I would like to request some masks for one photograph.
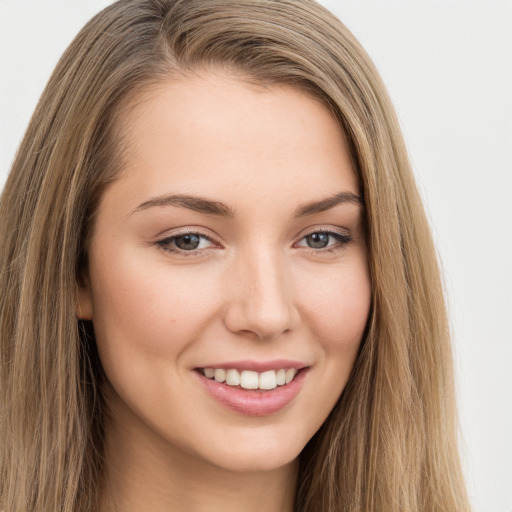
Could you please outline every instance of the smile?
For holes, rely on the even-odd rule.
[[[214,380],[219,383],[224,383],[229,386],[236,387],[238,386],[243,389],[250,390],[270,390],[274,389],[278,386],[283,386],[288,384],[294,379],[298,372],[296,368],[284,368],[276,370],[271,370],[260,372],[249,370],[228,369],[218,368],[205,368],[201,370],[205,377]]]
[[[195,374],[209,396],[222,406],[244,416],[266,416],[278,413],[294,401],[295,397],[299,394],[305,379],[311,368],[307,365],[295,362],[282,360],[269,363],[240,362],[196,368]]]

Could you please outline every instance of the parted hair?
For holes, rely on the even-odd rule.
[[[458,454],[451,347],[437,257],[395,113],[375,67],[354,37],[336,17],[312,0],[118,0],[87,23],[62,56],[43,93],[19,149],[0,200],[0,510],[7,512],[84,512],[96,509],[104,464],[104,422],[106,409],[102,391],[103,373],[96,349],[92,325],[76,319],[77,286],[87,264],[87,249],[98,203],[104,189],[119,176],[124,161],[119,117],[149,86],[202,69],[220,69],[262,85],[287,84],[320,99],[335,115],[347,137],[365,203],[365,223],[373,301],[366,331],[350,379],[329,417],[301,453],[295,510],[305,512],[461,512],[469,510]]]

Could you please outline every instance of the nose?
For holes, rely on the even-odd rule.
[[[249,255],[241,255],[229,274],[229,283],[226,288],[230,290],[228,306],[224,318],[225,325],[232,333],[251,335],[262,340],[271,340],[295,329],[299,323],[300,319],[299,313],[294,302],[293,292],[289,282],[289,271],[286,267],[286,262],[278,256],[267,251],[267,253],[260,252]]]

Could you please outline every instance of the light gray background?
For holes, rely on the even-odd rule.
[[[512,308],[512,198],[512,0],[322,0],[357,36],[376,63],[395,103],[433,228],[444,270],[453,327],[464,462],[470,493],[476,512],[512,512],[512,336],[509,322]],[[59,56],[87,19],[110,2],[106,0],[0,0],[0,188],[4,182],[17,147],[39,96]]]

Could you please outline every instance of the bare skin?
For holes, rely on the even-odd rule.
[[[79,296],[80,316],[92,319],[100,357],[108,380],[107,457],[101,511],[155,511],[220,512],[241,511],[292,512],[296,487],[299,454],[330,413],[349,378],[367,322],[371,294],[359,188],[344,135],[328,109],[318,101],[288,86],[263,88],[220,73],[210,72],[167,82],[146,92],[122,123],[129,149],[121,176],[107,188],[100,203],[89,251],[89,270]],[[246,390],[221,380],[222,367],[263,373],[268,366],[278,379],[279,369],[297,368],[297,376],[273,389]],[[214,379],[204,370],[216,369]]]
[[[173,511],[208,512],[219,511],[234,512],[242,510],[249,512],[289,512],[293,511],[298,463],[294,461],[285,467],[263,472],[236,472],[213,466],[206,461],[201,464],[196,461],[191,461],[188,455],[174,449],[164,440],[155,438],[149,434],[150,441],[145,445],[132,443],[133,437],[139,434],[130,431],[133,418],[124,419],[122,410],[109,426],[107,440],[107,451],[108,468],[106,474],[106,486],[103,490],[101,512],[137,512],[144,510],[155,512]]]

